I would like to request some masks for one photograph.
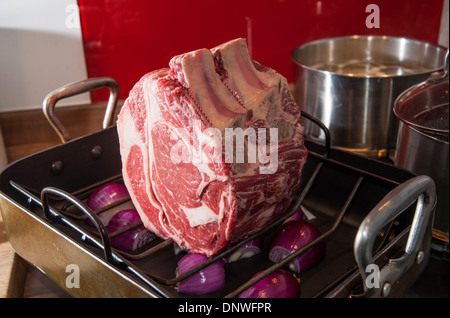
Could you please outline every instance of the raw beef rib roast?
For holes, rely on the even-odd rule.
[[[211,49],[202,49],[172,57],[168,67],[145,74],[133,87],[118,117],[117,126],[119,137],[124,181],[145,226],[163,239],[171,238],[183,249],[212,256],[226,246],[262,229],[279,217],[286,209],[299,187],[302,169],[307,155],[303,138],[303,127],[300,122],[300,110],[289,91],[287,80],[273,69],[263,66],[250,58],[245,39],[236,39]]]

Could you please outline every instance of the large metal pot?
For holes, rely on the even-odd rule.
[[[445,51],[442,47],[425,42],[406,38],[385,36],[347,36],[317,40],[300,46],[293,50],[292,55],[295,73],[295,99],[302,109],[321,120],[329,128],[331,135],[331,145],[346,150],[369,157],[379,157],[394,154],[399,121],[395,117],[392,110],[394,100],[402,92],[413,85],[426,80],[432,72],[441,70]],[[323,131],[306,122],[305,135],[314,141],[324,142]]]
[[[446,65],[446,71],[443,76],[433,78],[412,87],[401,94],[394,103],[394,112],[401,121],[399,129],[395,159],[395,165],[409,170],[417,174],[424,174],[433,178],[436,185],[436,192],[438,197],[434,222],[433,235],[439,249],[448,251],[449,229],[449,108],[448,53],[447,52]]]

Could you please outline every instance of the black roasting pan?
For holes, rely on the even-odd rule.
[[[223,290],[200,297],[235,297],[253,283],[277,268],[284,267],[286,262],[275,264],[268,260],[268,244],[276,228],[300,206],[304,207],[310,221],[317,226],[323,235],[318,239],[326,242],[326,257],[313,268],[298,275],[301,287],[301,297],[375,297],[398,296],[415,281],[425,268],[430,254],[431,229],[436,198],[433,180],[426,176],[416,176],[410,172],[377,160],[373,160],[310,141],[305,141],[309,154],[302,178],[302,186],[285,216],[261,234],[264,238],[263,252],[251,258],[229,264],[226,269],[226,285]],[[178,252],[171,241],[157,240],[133,253],[126,253],[110,247],[108,238],[85,226],[86,208],[83,203],[86,198],[97,186],[110,181],[121,182],[121,162],[116,127],[109,124],[101,131],[71,140],[66,140],[61,144],[17,161],[6,167],[0,175],[0,205],[8,238],[15,252],[41,271],[50,279],[74,297],[188,297],[177,293],[175,272],[178,261],[184,252]],[[74,265],[79,271],[79,285],[68,284],[69,271]],[[265,270],[256,280],[249,280],[259,270]],[[314,120],[309,114],[304,114],[304,120]],[[369,271],[375,265],[379,272]],[[307,247],[296,254],[303,253]]]

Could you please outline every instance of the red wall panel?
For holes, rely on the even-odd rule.
[[[237,37],[246,37],[252,57],[261,63],[275,69],[292,81],[293,77],[293,65],[289,55],[296,46],[320,38],[356,34],[367,34],[404,36],[437,43],[443,0],[409,0],[399,1],[377,0],[368,1],[354,0],[233,0],[225,1],[201,0],[78,0],[79,5],[88,77],[111,76],[117,80],[121,88],[120,98],[124,99],[136,81],[144,74],[155,69],[167,66],[170,59],[174,55],[204,47],[209,48]],[[380,19],[380,28],[368,28],[365,21],[370,12],[365,12],[368,4],[375,4],[379,7]],[[107,93],[99,91],[91,94],[94,102],[106,99]]]

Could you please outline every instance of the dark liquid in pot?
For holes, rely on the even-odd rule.
[[[449,130],[449,104],[447,103],[427,108],[413,117],[413,122],[418,125],[433,129],[444,130]]]

